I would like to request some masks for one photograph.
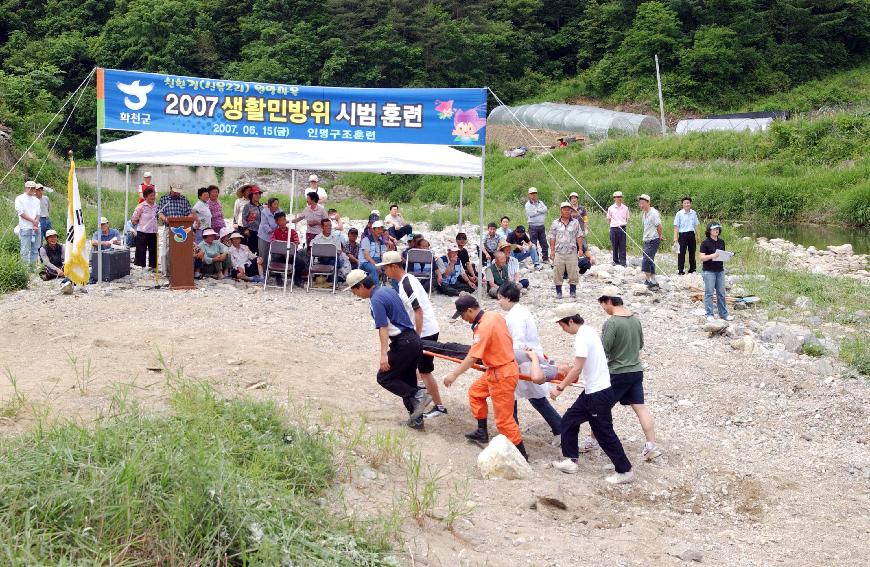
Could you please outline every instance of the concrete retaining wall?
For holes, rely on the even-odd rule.
[[[142,182],[142,174],[146,171],[151,171],[153,175],[152,182],[157,188],[159,193],[163,193],[171,185],[180,185],[185,193],[194,192],[197,188],[214,184],[225,190],[227,186],[241,177],[249,178],[257,173],[257,168],[225,168],[223,178],[219,181],[215,172],[215,168],[210,166],[195,167],[181,166],[143,166],[136,168],[130,167],[130,187],[133,192]],[[102,167],[102,186],[111,190],[123,191],[125,187],[125,169],[120,170],[113,165]],[[76,171],[79,179],[93,185],[96,181],[96,167],[78,167]]]

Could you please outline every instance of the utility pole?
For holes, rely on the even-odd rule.
[[[656,73],[658,90],[658,94],[660,110],[661,127],[662,131],[662,136],[666,136],[666,123],[665,118],[663,98],[660,74],[658,57],[657,54],[654,57],[655,61]]]

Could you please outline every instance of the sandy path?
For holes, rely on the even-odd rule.
[[[706,565],[864,565],[870,561],[870,389],[865,383],[837,378],[830,382],[807,371],[809,361],[782,363],[760,353],[748,355],[732,350],[724,340],[705,338],[687,300],[677,295],[662,304],[647,298],[627,298],[628,305],[640,311],[646,332],[647,394],[665,456],[653,464],[639,461],[643,435],[630,409],[615,409],[615,426],[637,471],[638,483],[613,489],[603,482],[605,455],[585,456],[579,475],[563,475],[547,465],[558,456],[542,418],[521,402],[521,420],[536,477],[527,481],[482,481],[475,470],[477,448],[462,441],[461,433],[473,427],[464,396],[471,372],[445,393],[451,417],[428,424],[426,433],[409,433],[427,463],[447,475],[442,486],[463,485],[475,508],[449,532],[438,520],[405,523],[406,550],[412,549],[414,565],[673,565],[686,562],[675,556],[688,549],[698,553]],[[54,285],[37,282],[32,289],[0,297],[0,363],[17,377],[20,393],[62,416],[86,421],[108,407],[118,381],[133,384],[129,395],[158,408],[165,394],[163,374],[154,372],[156,349],[187,375],[211,381],[227,392],[243,391],[247,384],[264,379],[269,385],[253,395],[309,403],[337,414],[364,415],[374,429],[395,427],[402,414],[399,401],[374,383],[376,340],[366,304],[345,293],[261,293],[221,282],[190,293],[141,289],[134,282],[71,297],[56,295]],[[374,479],[353,478],[344,495],[363,516],[371,506],[386,507],[403,488],[404,476],[385,466]],[[552,304],[547,272],[533,275],[533,292],[524,298],[537,317],[545,350],[559,361],[570,357],[571,339],[546,321]],[[453,308],[448,297],[433,296],[444,340],[468,341],[471,333],[466,323],[448,320]],[[593,298],[603,284],[587,278],[579,288],[588,323],[599,329],[604,317]],[[34,422],[34,412],[26,408],[17,418],[0,420],[0,435],[20,431]],[[568,510],[540,506],[532,511],[533,492],[560,496]],[[90,380],[78,379],[64,349],[80,362],[91,360]],[[0,403],[10,400],[13,388],[5,379],[0,385]],[[449,367],[439,361],[435,374],[442,377]],[[569,406],[572,396],[556,404],[561,413]]]

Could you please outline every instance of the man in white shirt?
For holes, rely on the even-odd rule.
[[[437,341],[440,330],[428,294],[418,279],[413,275],[406,273],[401,254],[395,251],[389,251],[383,254],[383,260],[376,265],[382,268],[385,275],[389,278],[399,283],[398,292],[404,306],[421,340]],[[437,383],[433,377],[434,365],[434,357],[421,355],[417,367],[419,376],[432,398],[434,408],[423,415],[425,420],[448,415],[447,409],[443,404]]]
[[[344,253],[341,239],[338,233],[334,232],[331,219],[328,218],[321,221],[321,234],[317,235],[311,242],[311,245],[318,244],[329,244],[336,247],[338,266],[337,270],[342,280],[351,270],[350,263]],[[323,263],[332,264],[331,259],[322,258],[316,263]],[[313,256],[311,261],[314,262]]]
[[[552,389],[549,396],[554,400],[582,375],[584,390],[562,417],[561,442],[563,460],[553,463],[553,467],[569,475],[579,471],[577,463],[579,456],[578,436],[580,425],[588,421],[599,444],[615,467],[615,474],[607,476],[605,480],[612,484],[622,484],[634,481],[634,473],[620,441],[613,429],[611,410],[616,401],[611,386],[607,360],[601,340],[595,330],[585,325],[577,304],[561,304],[555,309],[552,321],[558,324],[562,330],[575,336],[574,352],[575,358],[573,365],[560,368],[566,379]]]
[[[327,200],[327,195],[326,191],[319,186],[319,177],[315,174],[309,175],[309,185],[306,191],[306,195],[310,193],[316,193],[318,196],[318,203],[324,206]]]
[[[399,213],[399,209],[397,204],[390,205],[389,213],[384,219],[384,224],[387,229],[388,234],[397,240],[401,239],[407,235],[412,234],[412,225],[408,224]]]
[[[40,221],[41,202],[35,195],[37,184],[33,181],[26,181],[23,193],[15,198],[14,205],[18,221],[18,232],[20,243],[20,253],[22,262],[33,264],[37,262],[39,249],[41,244]]]

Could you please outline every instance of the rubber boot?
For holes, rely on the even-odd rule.
[[[569,290],[570,298],[575,299],[576,299],[576,285],[574,284],[569,284]]]
[[[487,427],[487,419],[478,419],[478,427],[475,431],[465,434],[466,439],[469,441],[482,444],[488,443],[489,437]]]
[[[557,285],[555,286],[556,292],[556,298],[558,299],[562,299],[563,297],[562,289],[562,285]]]
[[[516,445],[516,447],[528,463],[529,459],[529,458],[524,446],[524,443],[521,441],[520,443]]]

